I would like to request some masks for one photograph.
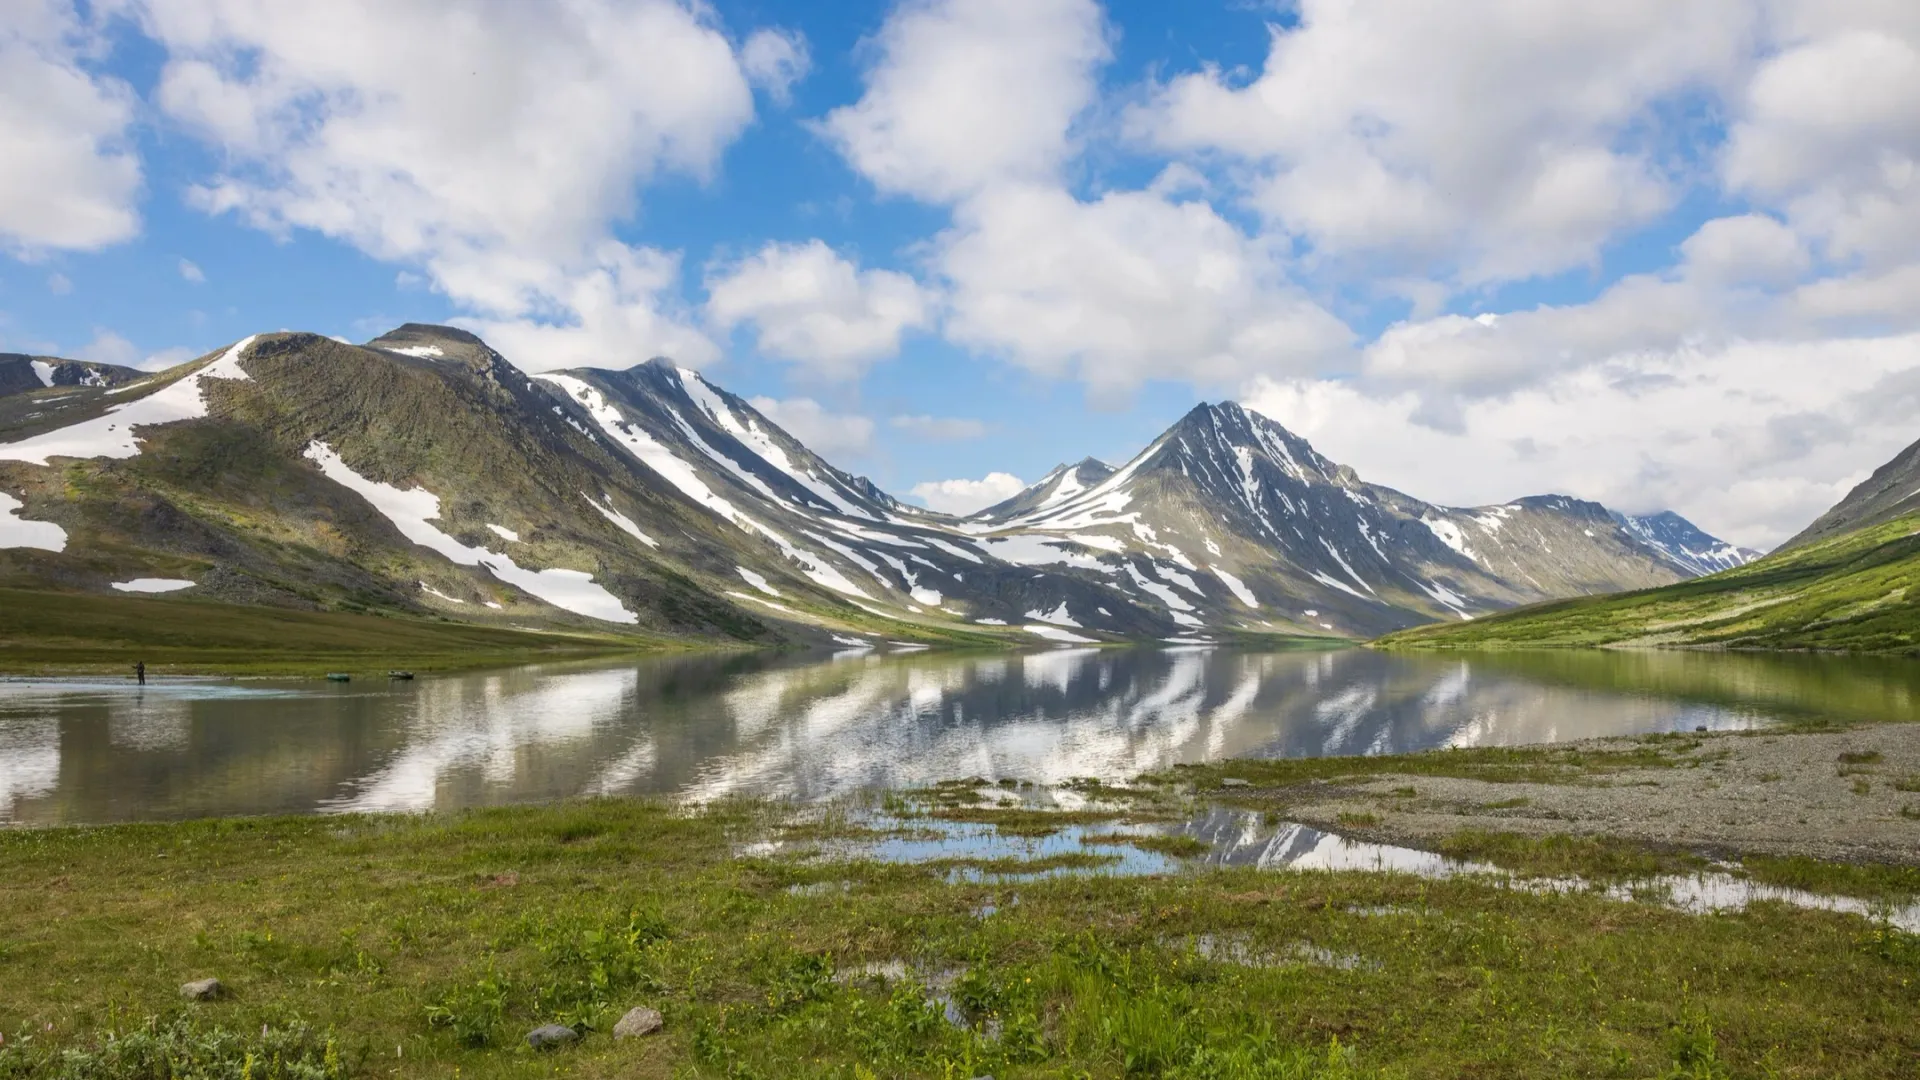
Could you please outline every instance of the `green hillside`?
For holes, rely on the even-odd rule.
[[[1387,648],[1515,648],[1597,646],[1714,646],[1739,649],[1820,650],[1920,656],[1920,597],[1912,592],[1920,577],[1920,512],[1787,550],[1730,571],[1657,589],[1548,603],[1463,622],[1426,626],[1386,636],[1374,644]]]
[[[72,671],[122,673],[143,660],[154,674],[314,675],[331,671],[378,674],[397,667],[425,672],[654,651],[670,643],[641,635],[544,632],[472,625],[422,618],[287,610],[162,597],[104,596],[0,588],[0,672],[19,674]]]

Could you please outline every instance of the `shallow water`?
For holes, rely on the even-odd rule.
[[[1035,873],[962,867],[949,872],[951,880],[1013,882],[1070,873],[1130,876],[1170,873],[1197,866],[1237,866],[1279,872],[1363,872],[1404,874],[1435,880],[1468,876],[1491,880],[1510,888],[1539,893],[1595,892],[1622,902],[1657,903],[1694,914],[1737,912],[1759,901],[1857,915],[1920,933],[1920,903],[1888,905],[1754,882],[1736,873],[1718,870],[1660,875],[1616,883],[1595,883],[1576,877],[1522,878],[1489,863],[1451,858],[1429,851],[1361,841],[1298,823],[1269,823],[1260,813],[1216,807],[1182,823],[1163,825],[1071,825],[1045,837],[1002,836],[989,825],[918,818],[872,818],[862,824],[905,835],[827,846],[763,847],[752,854],[858,859],[911,864],[956,860],[991,863],[1000,860],[1035,860],[1075,852],[1109,857],[1107,864],[1091,869],[1045,869]],[[1113,834],[1187,836],[1208,844],[1207,852],[1188,859],[1173,858],[1111,841]],[[1381,917],[1425,915],[1416,909],[1374,909],[1358,913]]]
[[[1120,780],[1172,764],[1232,757],[1394,753],[1440,747],[1550,742],[1604,735],[1763,725],[1786,715],[1909,720],[1920,697],[1920,666],[1907,662],[1690,653],[1588,653],[1403,656],[1363,650],[1255,653],[1228,650],[1139,648],[958,656],[937,653],[687,657],[595,666],[541,666],[395,682],[163,680],[141,689],[121,680],[0,681],[0,823],[42,824],[290,812],[402,811],[549,800],[586,795],[659,795],[705,800],[737,794],[819,799],[972,776],[1053,784],[1078,776]]]

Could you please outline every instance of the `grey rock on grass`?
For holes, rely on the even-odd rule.
[[[636,1007],[627,1012],[614,1026],[612,1033],[615,1040],[642,1037],[655,1033],[663,1027],[664,1019],[658,1011],[643,1007]]]
[[[547,1024],[536,1028],[527,1034],[527,1041],[535,1050],[548,1050],[571,1043],[579,1038],[578,1032],[569,1027],[556,1024]]]
[[[210,1001],[222,997],[225,988],[217,978],[206,978],[185,983],[180,988],[181,996],[192,1001]]]

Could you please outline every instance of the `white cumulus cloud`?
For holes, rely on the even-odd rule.
[[[954,200],[1005,179],[1049,179],[1068,157],[1068,127],[1096,98],[1093,72],[1111,56],[1103,13],[1095,0],[905,0],[894,9],[869,47],[875,54],[860,101],[830,112],[821,128],[855,167],[882,191],[937,202]]]
[[[1647,222],[1674,203],[1676,166],[1662,150],[1660,109],[1731,84],[1743,69],[1759,6],[1746,0],[1618,0],[1603,4],[1512,3],[1507,0],[1466,0],[1441,6],[1420,0],[1300,0],[1296,24],[1274,30],[1265,66],[1251,82],[1215,66],[1175,78],[1129,115],[1130,127],[1145,143],[1164,150],[1222,157],[1249,167],[1246,196],[1275,227],[1301,239],[1328,263],[1472,283],[1522,278],[1588,263],[1615,232]]]
[[[1727,343],[1623,353],[1564,372],[1511,393],[1466,400],[1446,430],[1421,421],[1422,396],[1335,380],[1258,380],[1243,394],[1246,403],[1296,431],[1333,459],[1353,465],[1365,478],[1435,501],[1464,506],[1495,503],[1530,494],[1563,493],[1596,500],[1629,512],[1674,508],[1713,534],[1751,547],[1768,548],[1795,533],[1918,435],[1912,422],[1920,406],[1920,334],[1886,338]]]
[[[830,461],[863,455],[870,448],[874,427],[872,419],[855,414],[835,413],[811,398],[776,399],[756,396],[748,402],[765,416],[817,454]]]
[[[862,270],[817,239],[803,244],[769,244],[749,257],[710,269],[707,279],[709,318],[725,330],[745,322],[753,324],[763,353],[801,364],[815,375],[830,378],[855,378],[872,362],[897,353],[903,331],[929,325],[936,298],[907,274],[883,270]]]
[[[71,5],[60,0],[11,0],[0,7],[0,246],[28,256],[49,249],[95,250],[134,236],[141,226],[136,202],[142,183],[142,165],[127,135],[137,107],[133,93],[122,80],[93,73],[84,61],[101,47],[96,30],[80,22]]]
[[[740,57],[743,70],[753,84],[766,90],[776,102],[783,105],[789,103],[792,86],[807,75],[811,65],[810,54],[806,39],[800,33],[771,28],[764,28],[753,33],[741,48]]]
[[[980,479],[955,479],[921,482],[911,488],[909,493],[929,508],[941,512],[963,516],[991,506],[1017,494],[1028,485],[1013,474],[995,471]]]
[[[961,205],[955,227],[941,238],[937,263],[952,287],[946,333],[952,340],[994,353],[1044,375],[1079,377],[1098,394],[1126,393],[1151,378],[1169,378],[1205,385],[1230,385],[1259,372],[1315,372],[1337,362],[1351,343],[1348,328],[1290,282],[1282,254],[1242,232],[1202,200],[1177,201],[1157,191],[1113,192],[1087,203],[1054,186],[1008,186],[993,189]]]
[[[692,366],[711,360],[718,350],[666,296],[663,272],[676,255],[614,240],[611,225],[636,211],[638,186],[664,172],[705,179],[754,114],[748,72],[706,7],[667,0],[574,0],[563,4],[475,6],[444,0],[405,4],[349,0],[311,6],[260,0],[150,0],[144,25],[168,52],[155,98],[170,119],[220,149],[226,166],[193,190],[193,202],[212,213],[230,213],[271,232],[308,228],[346,242],[375,257],[421,267],[437,289],[474,314],[474,327],[515,339],[514,361],[535,371],[593,356],[670,354]],[[760,78],[775,77],[763,42]]]

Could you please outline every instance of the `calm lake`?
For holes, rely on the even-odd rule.
[[[977,655],[704,656],[585,666],[543,666],[406,681],[168,681],[139,688],[122,681],[0,681],[0,823],[25,825],[293,812],[406,811],[599,795],[666,795],[703,800],[737,794],[813,799],[969,776],[1051,783],[1082,776],[1118,780],[1171,764],[1234,757],[1380,754],[1441,747],[1551,742],[1614,734],[1756,727],[1788,716],[1910,720],[1920,705],[1920,665],[1910,661],[1676,652],[1590,652],[1409,656],[1361,650],[1290,652],[1142,648]]]

